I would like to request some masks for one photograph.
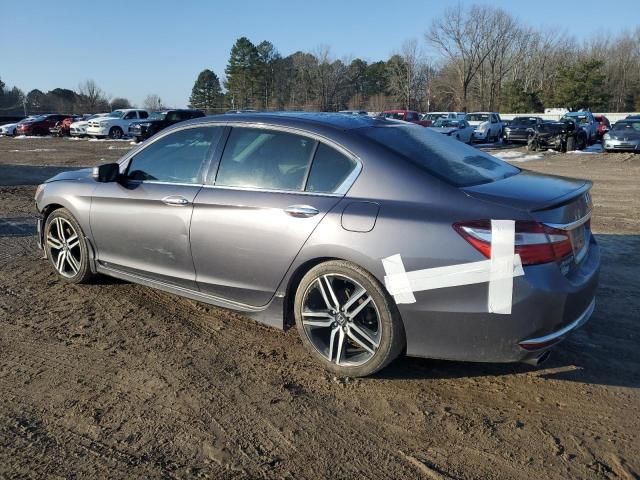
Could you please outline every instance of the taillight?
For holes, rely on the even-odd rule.
[[[567,231],[552,228],[534,221],[515,221],[515,253],[519,253],[523,265],[535,265],[555,261],[559,262],[573,252],[571,241]],[[491,220],[477,220],[479,221],[460,222],[453,225],[454,229],[475,248],[487,258],[491,258]]]

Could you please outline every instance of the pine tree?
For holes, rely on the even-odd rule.
[[[228,64],[225,70],[226,77],[225,86],[229,105],[235,109],[242,109],[255,107],[258,88],[259,62],[257,49],[253,43],[245,37],[240,37],[232,47]]]
[[[208,69],[204,69],[198,76],[194,84],[190,98],[190,108],[196,108],[204,111],[207,113],[214,113],[222,107],[222,95],[220,82],[216,74]]]

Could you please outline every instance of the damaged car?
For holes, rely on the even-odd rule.
[[[534,126],[528,137],[527,144],[527,149],[533,151],[551,149],[563,152],[584,149],[588,143],[588,138],[586,132],[576,124],[576,122],[570,119],[566,119],[556,122],[544,122]]]

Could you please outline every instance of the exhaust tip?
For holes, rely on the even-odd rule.
[[[547,361],[551,353],[550,351],[547,351],[537,357],[529,358],[522,362],[535,367],[542,365],[540,364],[542,364]]]

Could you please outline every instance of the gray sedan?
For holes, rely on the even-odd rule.
[[[619,151],[640,151],[640,119],[634,120],[625,119],[614,124],[610,131],[603,136],[603,149],[608,152],[616,150]]]
[[[525,172],[483,152],[416,125],[365,116],[303,113],[243,113],[202,118],[167,129],[126,154],[118,163],[60,174],[38,187],[36,197],[41,245],[61,281],[85,283],[101,273],[240,312],[280,329],[295,325],[307,350],[326,368],[340,375],[359,376],[375,373],[402,353],[413,356],[489,362],[540,362],[551,347],[589,319],[593,309],[600,260],[598,247],[590,232],[590,182]]]

